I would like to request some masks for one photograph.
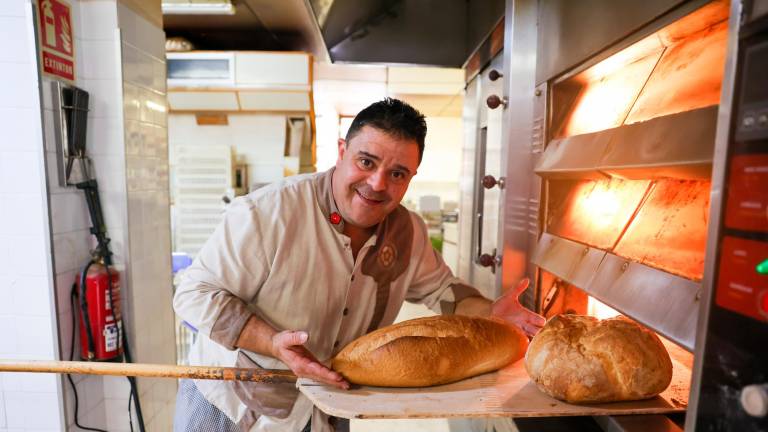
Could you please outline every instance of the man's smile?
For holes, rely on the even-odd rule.
[[[357,195],[362,201],[364,203],[372,206],[379,205],[383,204],[386,201],[382,199],[375,199],[371,197],[368,197],[358,190],[354,190]]]

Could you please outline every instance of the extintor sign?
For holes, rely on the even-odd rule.
[[[75,80],[75,62],[74,39],[72,31],[71,6],[64,0],[38,0],[38,9],[39,49],[42,69],[45,74],[71,81]]]

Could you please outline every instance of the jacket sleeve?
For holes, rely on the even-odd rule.
[[[454,312],[456,304],[465,298],[474,296],[484,297],[479,291],[454,275],[437,251],[432,247],[425,224],[418,216],[411,214],[414,226],[414,240],[413,251],[417,256],[416,271],[413,279],[406,294],[406,301],[424,304],[436,313],[450,314]]]
[[[177,314],[201,333],[230,350],[234,350],[236,342],[245,324],[253,313],[247,305],[256,297],[270,270],[269,250],[273,247],[262,233],[262,226],[270,226],[247,196],[236,200],[230,205],[222,221],[198,253],[191,266],[186,269],[174,296],[173,305]]]

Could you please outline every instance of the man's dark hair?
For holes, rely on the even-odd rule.
[[[400,139],[412,139],[417,142],[419,150],[419,164],[423,155],[425,138],[427,131],[427,127],[424,115],[405,102],[392,98],[385,98],[384,100],[371,104],[357,114],[347,132],[346,141],[348,142],[365,126],[370,126]]]

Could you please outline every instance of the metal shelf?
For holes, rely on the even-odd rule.
[[[620,256],[567,239],[544,233],[539,241],[533,263],[584,291],[602,302],[659,333],[689,351],[693,352],[699,307],[700,283],[645,265],[627,259]]]
[[[592,133],[551,140],[534,172],[546,178],[598,178],[617,177],[628,179],[649,179],[663,177],[691,179],[710,179],[717,114],[717,105],[663,116],[649,120]]]

